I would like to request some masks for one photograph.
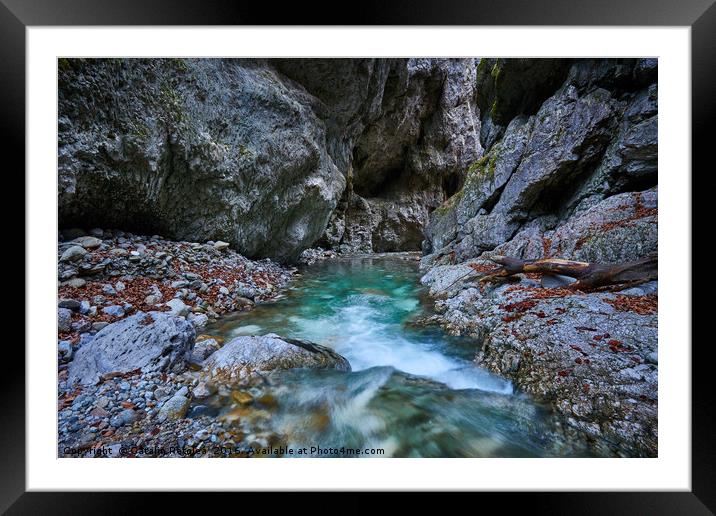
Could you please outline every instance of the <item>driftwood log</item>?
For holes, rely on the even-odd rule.
[[[577,280],[566,287],[577,290],[585,290],[614,285],[633,285],[643,283],[658,278],[658,259],[656,254],[651,254],[646,257],[636,261],[614,264],[600,264],[552,258],[548,258],[533,260],[525,260],[499,255],[490,257],[490,260],[499,265],[498,269],[480,278],[479,282],[490,282],[522,273],[537,273],[567,276]]]

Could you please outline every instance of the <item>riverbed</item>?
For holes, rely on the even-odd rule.
[[[226,316],[206,331],[227,340],[239,336],[275,333],[285,337],[306,339],[332,348],[349,360],[353,371],[298,370],[272,375],[259,394],[272,402],[259,410],[265,417],[262,424],[280,438],[275,444],[286,447],[331,450],[328,456],[453,457],[540,457],[591,456],[595,453],[583,438],[567,430],[551,408],[516,390],[511,383],[475,365],[472,360],[480,344],[471,339],[451,337],[438,328],[424,326],[418,322],[431,313],[432,304],[419,280],[418,262],[413,255],[371,256],[326,260],[305,268],[278,301],[257,305],[254,310]],[[213,400],[216,417],[224,417],[236,411],[236,406],[222,406],[218,398]]]

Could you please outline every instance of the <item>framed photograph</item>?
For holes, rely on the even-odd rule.
[[[716,8],[710,0],[681,3],[545,2],[366,4],[357,19],[225,2],[33,2],[1,0],[5,153],[25,175],[25,346],[10,345],[4,381],[2,506],[12,514],[99,512],[119,504],[131,512],[142,508],[135,491],[430,491],[526,492],[518,499],[537,512],[711,514],[714,509],[712,406],[704,346],[692,347],[691,264],[692,168],[705,165],[706,141],[713,121]]]

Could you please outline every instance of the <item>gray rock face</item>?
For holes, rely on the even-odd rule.
[[[246,337],[238,337],[227,343],[219,350],[210,355],[204,362],[203,371],[208,375],[213,377],[240,378],[254,371],[264,372],[297,368],[337,369],[343,371],[350,371],[350,365],[346,359],[329,348],[298,339],[288,339],[272,334],[262,336]]]
[[[475,59],[393,59],[323,60],[176,59],[134,60],[61,60],[59,80],[59,209],[61,225],[68,226],[90,220],[106,227],[132,227],[147,233],[159,232],[177,239],[225,241],[246,256],[293,260],[322,236],[341,197],[348,203],[352,195],[375,200],[371,215],[377,248],[419,249],[421,228],[431,210],[460,185],[467,165],[481,155],[479,111],[475,102]],[[347,247],[372,246],[370,240],[348,238]],[[337,245],[342,243],[342,235],[331,234]],[[408,203],[421,203],[413,212]],[[411,236],[402,238],[404,227]],[[353,225],[350,215],[344,226]]]
[[[469,269],[465,264],[433,267],[423,280],[437,298],[435,320],[452,334],[471,336],[483,343],[474,356],[477,363],[513,380],[517,387],[553,403],[569,424],[597,437],[612,442],[616,452],[629,456],[656,456],[658,438],[657,429],[657,315],[655,311],[636,312],[618,310],[613,303],[617,298],[615,294],[593,293],[564,293],[559,290],[547,291],[551,296],[543,297],[545,290],[531,280],[523,279],[517,284],[477,289],[463,274]],[[638,289],[618,293],[622,296],[654,295]]]
[[[567,236],[575,225],[584,229],[585,219],[578,219],[584,211],[591,210],[589,225],[599,225],[595,218],[627,219],[625,211],[614,204],[599,204],[606,199],[630,191],[637,193],[656,186],[657,138],[657,95],[656,76],[651,62],[632,60],[579,60],[573,63],[564,83],[537,108],[517,104],[501,113],[500,123],[506,124],[485,155],[470,165],[463,187],[431,214],[423,247],[427,265],[449,254],[457,262],[477,257],[487,250],[512,251],[524,257],[535,258],[559,251],[560,257],[597,256],[613,261],[633,259],[634,255],[654,246],[650,235],[645,244],[630,251],[630,246],[644,237],[651,227],[640,222],[622,224],[620,231],[610,232],[611,248],[622,250],[601,255],[578,250],[549,245],[552,237],[566,244]],[[521,68],[507,59],[502,67],[496,63],[502,81],[519,83],[520,77],[509,78]],[[641,214],[656,210],[655,205],[638,209]]]
[[[180,370],[184,367],[193,346],[196,335],[193,326],[184,319],[157,312],[153,312],[149,314],[139,313],[116,323],[108,325],[98,332],[90,343],[81,347],[69,367],[68,382],[72,383],[93,384],[97,382],[101,375],[114,372],[122,373],[140,369],[144,372],[158,372]]]
[[[595,293],[584,294],[562,289],[571,279],[545,276],[540,281],[523,277],[511,285],[478,287],[471,265],[490,268],[487,258],[493,253],[528,259],[552,257],[610,264],[636,260],[658,250],[657,129],[656,61],[647,59],[572,60],[568,71],[552,69],[547,61],[540,63],[548,77],[521,77],[527,65],[514,60],[488,60],[492,73],[486,78],[487,65],[481,62],[477,75],[483,87],[478,94],[482,110],[482,140],[487,152],[470,166],[462,188],[432,213],[426,229],[421,266],[426,273],[422,279],[436,299],[434,321],[453,334],[471,336],[482,344],[474,361],[513,380],[518,387],[552,403],[570,425],[612,443],[614,452],[630,456],[655,456],[657,452],[657,282],[611,294]],[[521,100],[519,96],[537,81],[537,90]],[[620,296],[625,296],[632,301],[619,304]],[[565,82],[556,85],[557,75]]]

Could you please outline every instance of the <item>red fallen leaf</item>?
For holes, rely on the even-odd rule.
[[[569,375],[569,372],[565,370],[562,370],[557,373],[559,377],[565,377]]]
[[[577,357],[576,359],[575,357],[575,363],[579,364],[583,364],[581,363],[583,362],[581,358]]]
[[[519,312],[517,313],[525,312],[537,305],[537,301],[530,300],[527,300],[508,304],[500,305],[500,308],[505,310],[509,312]]]
[[[160,431],[159,427],[156,427],[151,430],[150,434],[153,436],[157,435]]]
[[[536,316],[540,318],[544,318],[548,316],[542,311],[536,313]]]
[[[126,409],[131,409],[135,408],[135,405],[133,403],[124,401],[125,402],[121,402],[121,406]]]
[[[566,309],[561,307],[557,307],[556,309],[555,307],[555,312],[562,314],[566,313]]]
[[[595,335],[594,337],[593,335],[593,340],[598,341],[600,341],[604,338],[600,335]]]
[[[585,393],[589,393],[590,392],[590,388],[589,384],[585,384],[587,383],[583,384],[583,390]]]
[[[558,321],[555,319],[551,319],[547,321],[546,320],[546,324],[551,325],[557,324]]]
[[[582,348],[576,345],[570,345],[570,348],[577,351],[582,352]]]
[[[621,343],[621,341],[614,339],[610,339],[607,344],[610,346],[619,346]]]

